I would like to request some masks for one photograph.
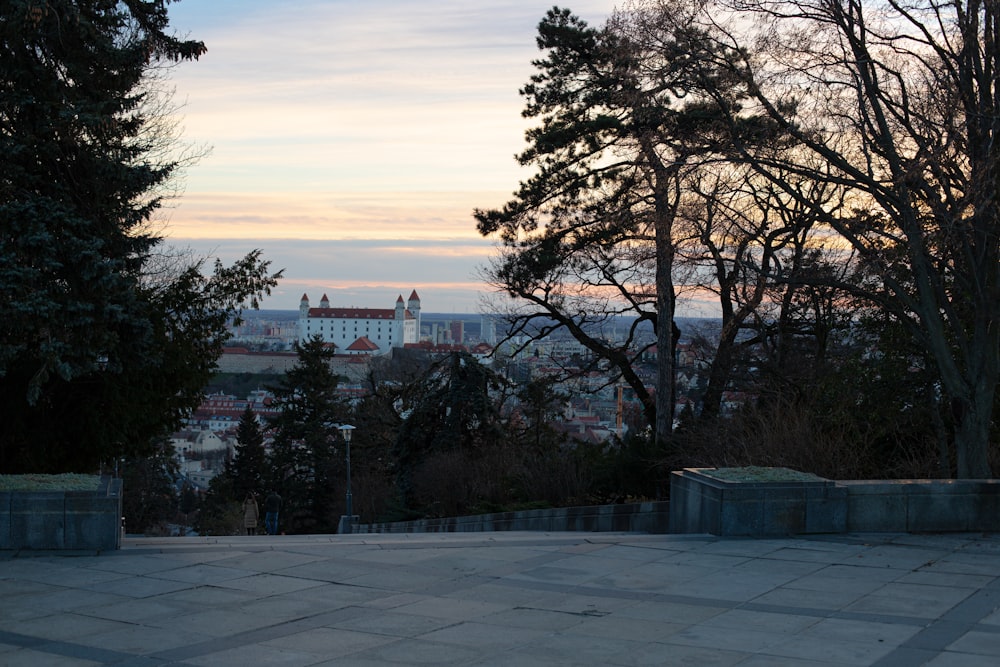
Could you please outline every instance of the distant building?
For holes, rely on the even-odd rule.
[[[492,359],[493,347],[485,342],[481,342],[469,349],[470,354],[482,363],[489,363]]]
[[[205,429],[196,431],[187,430],[178,432],[172,435],[171,442],[177,454],[182,458],[200,458],[214,453],[227,451],[229,444],[217,432]]]
[[[450,342],[461,345],[465,342],[464,321],[462,320],[454,320],[449,323],[450,338]]]
[[[480,340],[492,346],[495,346],[497,341],[496,328],[496,321],[493,316],[483,316],[481,320],[481,327]]]
[[[323,341],[333,344],[337,354],[358,355],[376,355],[389,353],[392,348],[401,348],[405,345],[417,342],[420,325],[420,299],[414,289],[406,303],[400,294],[393,309],[353,308],[331,307],[327,295],[323,295],[318,308],[311,307],[308,297],[305,293],[300,301],[299,318],[299,342],[305,342],[318,335]]]

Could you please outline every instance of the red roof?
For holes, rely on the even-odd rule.
[[[379,350],[379,346],[365,336],[362,336],[356,340],[347,348],[350,351],[371,352]]]
[[[419,301],[420,299],[415,289],[414,289],[409,297],[410,302],[411,301],[415,301],[413,300]]]
[[[313,318],[354,319],[386,319],[390,320],[395,319],[395,310],[391,309],[351,308],[310,308],[308,312],[308,317]],[[407,311],[407,316],[411,318],[413,317]]]

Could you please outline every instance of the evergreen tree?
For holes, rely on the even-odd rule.
[[[203,275],[203,262],[166,253],[150,224],[185,161],[166,121],[157,80],[168,64],[196,59],[206,51],[203,43],[169,35],[167,0],[52,0],[42,3],[23,0],[0,3],[0,233],[0,423],[0,471],[52,472],[96,469],[101,459],[150,453],[152,441],[174,427],[183,413],[196,405],[226,338],[226,322],[271,289],[277,279],[256,251],[229,268],[217,263],[210,277]]]
[[[412,506],[412,476],[415,469],[431,454],[456,450],[472,453],[496,446],[505,440],[506,434],[493,393],[505,384],[502,378],[467,353],[453,353],[433,364],[423,376],[409,388],[403,399],[403,409],[407,414],[398,432],[395,448],[397,468],[397,482],[404,504]]]
[[[517,389],[518,411],[524,421],[520,429],[511,428],[512,434],[516,432],[520,442],[534,449],[538,453],[554,450],[565,442],[566,437],[553,427],[553,423],[562,417],[562,412],[569,396],[558,389],[558,379],[551,377],[539,377],[520,385]]]
[[[193,528],[201,535],[240,535],[244,533],[243,522],[243,513],[240,501],[236,500],[233,488],[232,478],[227,474],[217,474],[210,480],[208,490],[203,499]]]
[[[178,475],[177,463],[173,448],[167,443],[160,442],[150,456],[125,458],[121,463],[121,474],[123,481],[123,513],[127,532],[132,533],[153,533],[162,532],[166,524],[175,518],[179,505],[179,494],[174,482]]]
[[[256,415],[248,404],[242,415],[237,430],[237,442],[233,458],[227,467],[227,473],[232,479],[233,498],[240,499],[245,498],[248,493],[254,493],[261,496],[265,489],[266,454],[264,446],[264,436]]]
[[[317,336],[304,343],[296,343],[297,362],[273,389],[280,412],[271,422],[274,432],[270,464],[271,482],[269,486],[282,496],[284,505],[282,522],[289,532],[335,532],[341,514],[340,493],[345,473],[345,456],[338,427],[344,420],[348,410],[336,394],[339,379],[329,365],[335,351]]]

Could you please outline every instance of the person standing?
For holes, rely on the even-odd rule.
[[[268,535],[277,535],[279,514],[281,507],[282,499],[273,489],[265,499],[265,528]]]
[[[248,493],[243,503],[243,513],[244,525],[247,535],[255,535],[259,517],[259,508],[254,494]]]

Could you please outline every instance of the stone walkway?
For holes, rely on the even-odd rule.
[[[499,533],[128,539],[121,551],[102,555],[0,554],[0,665],[240,666],[271,665],[767,665],[887,665],[980,666],[1000,663],[1000,538],[992,535],[859,535],[760,540],[671,535],[519,532]]]

